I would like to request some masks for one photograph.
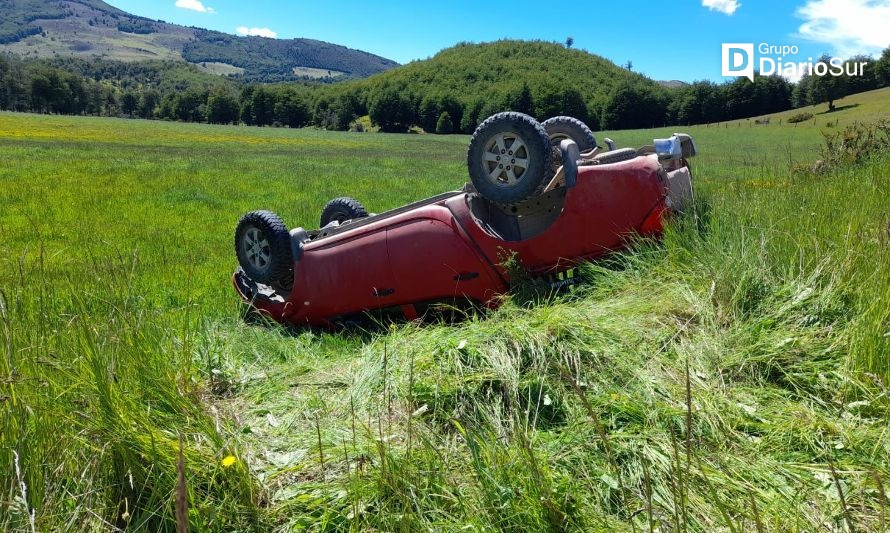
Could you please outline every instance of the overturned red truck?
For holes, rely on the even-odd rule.
[[[468,149],[467,161],[471,182],[461,190],[448,192],[380,214],[369,215],[360,202],[346,197],[332,200],[323,210],[319,230],[290,229],[270,211],[255,211],[242,216],[235,233],[235,247],[240,266],[232,276],[236,291],[253,312],[283,323],[333,328],[348,324],[373,311],[414,320],[441,306],[496,306],[510,285],[510,270],[504,266],[504,257],[512,256],[533,275],[551,276],[629,245],[629,235],[660,235],[665,217],[692,205],[692,176],[687,160],[697,152],[690,136],[679,133],[640,149],[618,149],[607,139],[608,149],[598,147],[593,133],[581,122],[570,117],[556,117],[541,124],[528,115],[510,112],[491,116],[476,129]]]

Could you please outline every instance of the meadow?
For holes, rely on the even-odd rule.
[[[826,133],[838,133],[848,124],[890,117],[890,89],[844,98],[841,110],[795,126],[755,126],[747,122],[681,128],[696,137],[696,214],[674,221],[662,242],[640,242],[634,251],[585,268],[586,284],[576,292],[531,303],[507,302],[500,310],[455,324],[397,325],[376,332],[292,332],[244,323],[229,279],[236,264],[231,236],[238,218],[249,209],[272,209],[292,226],[315,227],[323,203],[341,194],[356,197],[375,213],[464,184],[467,136],[361,134],[0,113],[0,455],[0,527],[6,530],[173,530],[180,487],[187,493],[189,522],[195,531],[242,530],[583,530],[794,531],[887,529],[890,474],[890,202],[890,153],[875,153],[813,174]],[[624,146],[645,144],[671,130],[601,132]]]

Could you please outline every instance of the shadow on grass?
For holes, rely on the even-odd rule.
[[[377,309],[343,316],[333,320],[330,328],[306,325],[282,324],[246,305],[242,309],[240,315],[246,325],[263,327],[282,336],[295,337],[309,332],[321,335],[334,334],[346,339],[353,339],[364,343],[372,341],[376,337],[387,332],[393,326],[398,326],[413,322],[419,325],[459,324],[475,317],[484,316],[487,310],[484,306],[468,300],[450,302],[426,302],[413,305],[419,317],[413,321],[406,319],[400,306],[389,308]]]
[[[860,106],[859,102],[858,103],[850,104],[841,106],[837,106],[832,110],[828,110],[821,112],[815,114],[817,115],[822,115],[831,114],[843,110],[855,108]]]

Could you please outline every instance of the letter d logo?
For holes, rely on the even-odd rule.
[[[754,82],[754,47],[753,43],[722,43],[722,76],[743,76]]]

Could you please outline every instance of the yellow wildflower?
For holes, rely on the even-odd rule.
[[[223,459],[221,463],[224,468],[229,468],[233,466],[237,461],[236,457],[229,455]]]

